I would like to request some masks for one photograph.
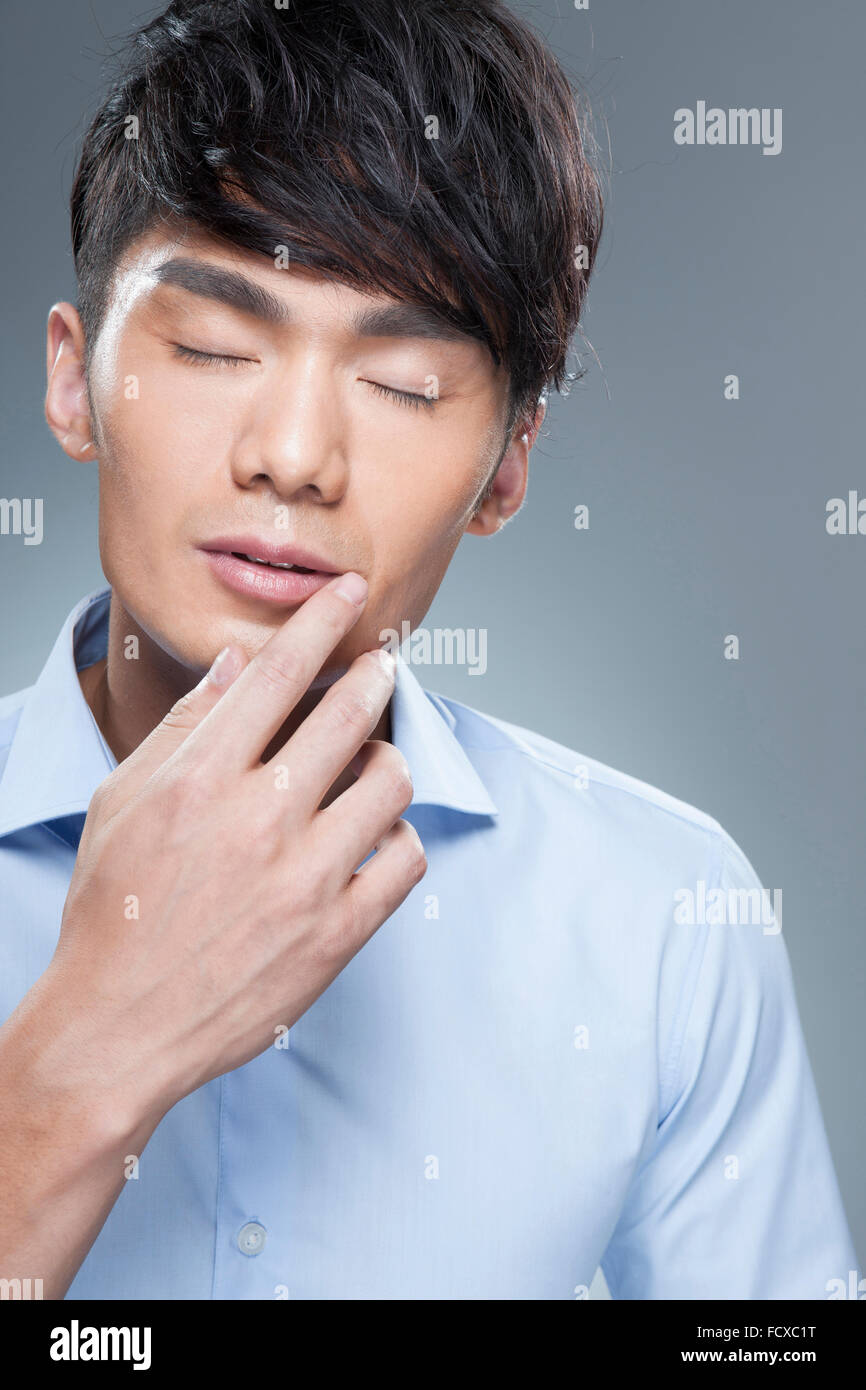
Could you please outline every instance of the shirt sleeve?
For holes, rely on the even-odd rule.
[[[675,924],[673,931],[694,933],[682,1006],[662,1074],[658,1124],[652,1149],[638,1170],[601,1266],[614,1299],[824,1299],[852,1296],[838,1289],[856,1289],[859,1275],[801,1027],[781,920],[747,858],[722,829],[714,886],[721,894],[707,891],[704,919],[699,925]]]

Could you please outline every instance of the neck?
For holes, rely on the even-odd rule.
[[[106,742],[119,763],[129,756],[160,722],[176,702],[199,682],[204,673],[184,666],[171,657],[144,632],[112,593],[110,606],[107,656],[79,673],[79,682],[85,699]],[[280,749],[312,711],[328,689],[324,687],[313,692],[308,691],[288,714],[284,724],[262,753],[262,760],[267,761]],[[325,806],[355,781],[354,774],[344,770],[320,805]],[[390,702],[370,738],[391,741]],[[130,637],[137,638],[138,654],[136,660],[126,658]]]

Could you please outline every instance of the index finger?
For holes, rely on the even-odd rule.
[[[309,597],[264,644],[201,724],[184,743],[181,756],[196,756],[219,751],[220,765],[242,770],[256,766],[263,752],[322,667],[328,655],[357,621],[367,596],[368,585],[361,575],[349,570]]]

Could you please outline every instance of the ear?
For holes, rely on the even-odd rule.
[[[47,325],[47,388],[45,402],[45,419],[66,454],[77,461],[87,460],[94,457],[95,447],[93,440],[84,367],[84,335],[77,309],[66,301],[51,306]]]
[[[525,416],[518,420],[490,488],[489,495],[483,499],[465,529],[468,534],[489,535],[499,531],[520,508],[525,497],[528,481],[529,454],[539,432],[546,413],[546,399],[540,399],[532,420]]]

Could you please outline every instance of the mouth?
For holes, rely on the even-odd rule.
[[[271,568],[309,574],[319,572],[315,569],[287,562],[273,561],[260,557],[233,551],[231,553],[235,558]]]
[[[199,547],[216,578],[229,589],[252,599],[289,606],[303,601],[343,571],[330,560],[294,545],[283,545],[251,537],[230,537],[207,542]]]

